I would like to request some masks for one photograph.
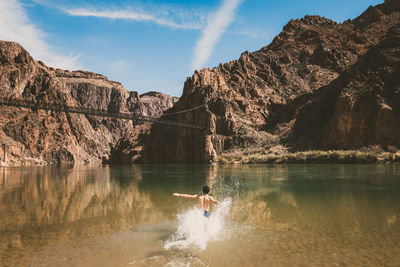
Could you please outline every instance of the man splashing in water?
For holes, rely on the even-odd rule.
[[[209,195],[211,188],[208,186],[204,186],[203,189],[203,194],[199,195],[197,194],[193,195],[185,194],[173,193],[173,196],[180,197],[188,199],[197,199],[198,203],[198,207],[204,212],[203,215],[208,218],[210,217],[210,211],[209,213],[210,203],[219,204],[219,202]]]

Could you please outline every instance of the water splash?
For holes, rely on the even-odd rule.
[[[225,218],[228,213],[232,203],[231,197],[223,200],[211,214],[210,218],[206,218],[201,210],[195,207],[183,213],[177,215],[178,223],[178,227],[176,232],[170,239],[165,242],[164,247],[167,250],[174,248],[183,250],[193,246],[197,247],[204,251],[209,241],[219,239],[226,223]]]

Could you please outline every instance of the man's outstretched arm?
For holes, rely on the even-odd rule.
[[[197,198],[197,194],[193,195],[186,194],[174,193],[173,192],[173,196],[178,197],[180,197],[188,199],[195,199]]]
[[[210,198],[212,202],[212,203],[216,204],[220,204],[220,202],[216,200],[212,197],[210,197]]]

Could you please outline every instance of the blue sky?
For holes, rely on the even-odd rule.
[[[238,58],[244,50],[255,51],[268,44],[291,18],[300,18],[307,14],[323,16],[339,22],[356,17],[371,5],[381,4],[384,0],[305,0],[301,1],[293,0],[215,0],[185,1],[171,0],[167,1],[153,0],[148,1],[64,0],[0,0],[0,39],[19,42],[30,52],[35,59],[44,61],[47,65],[67,69],[81,69],[103,74],[110,79],[121,82],[126,89],[142,93],[155,90],[176,96],[181,96],[183,84],[187,76],[191,76],[194,69],[213,66]]]

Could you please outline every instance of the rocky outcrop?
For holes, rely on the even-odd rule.
[[[104,162],[114,164],[120,164],[139,163],[142,161],[142,157],[144,146],[150,133],[151,123],[147,123],[142,124],[138,125],[131,130],[126,133],[116,144],[111,150],[109,159]]]
[[[151,123],[147,122],[136,126],[133,129],[128,131],[116,144],[111,150],[110,158],[106,162],[111,164],[128,163],[137,163],[142,161],[142,155],[145,144],[150,133]],[[179,98],[170,96],[159,92],[147,92],[149,93],[142,94],[139,99],[141,104],[143,116],[158,117],[162,115],[164,111],[172,107],[177,102]]]
[[[311,144],[316,147],[343,149],[352,149],[375,144],[383,147],[400,146],[400,23],[391,28],[389,32],[379,44],[369,50],[349,71],[345,73],[336,81],[324,88],[322,96],[311,100],[300,111],[294,127],[293,137],[300,145],[306,143]]]
[[[319,127],[319,134],[308,130],[317,125],[323,125],[329,119],[328,115],[336,114],[341,105],[347,106],[352,104],[353,98],[347,102],[335,102],[340,92],[326,88],[346,86],[345,77],[357,71],[353,67],[357,62],[362,60],[368,51],[381,48],[378,44],[400,20],[399,1],[387,1],[383,4],[371,7],[358,18],[339,24],[328,19],[317,16],[307,16],[298,20],[291,20],[271,44],[253,53],[244,52],[240,58],[211,69],[202,69],[186,80],[181,98],[167,113],[177,113],[167,118],[177,121],[201,125],[205,130],[189,129],[180,129],[153,124],[144,152],[144,162],[208,162],[223,152],[238,148],[261,147],[281,142],[291,142],[290,145],[309,148],[310,146],[343,147],[343,136],[348,136],[348,132],[328,130],[343,123],[341,119],[332,120],[327,129]],[[379,121],[384,117],[389,121],[400,118],[396,113],[388,112],[392,106],[384,99],[381,103],[375,124],[359,126],[380,129]],[[392,128],[387,135],[380,135],[380,131],[375,131],[375,135],[380,137],[373,140],[366,138],[373,133],[363,135],[362,140],[354,145],[358,146],[375,142],[379,144],[397,128]],[[385,92],[388,86],[398,87],[397,80],[381,78],[375,80],[383,82],[375,85]],[[320,105],[324,112],[315,114],[315,109],[310,108],[308,102],[321,100]],[[320,136],[320,142],[310,141],[310,132]],[[364,75],[358,82],[360,87],[370,82]],[[373,65],[379,54],[370,53],[370,57]],[[299,126],[306,121],[306,128]],[[378,71],[376,75],[388,75]],[[192,109],[205,104],[204,108]],[[395,83],[384,84],[390,80]],[[303,115],[313,113],[311,117]],[[191,111],[178,113],[187,109]],[[311,119],[315,124],[307,122]],[[352,143],[350,139],[344,143]]]
[[[7,143],[7,164],[31,164],[65,163],[84,164],[93,163],[98,164],[108,159],[112,149],[118,141],[135,127],[131,121],[60,112],[37,110],[22,108],[0,106],[0,143]],[[118,82],[110,81],[102,75],[83,71],[69,71],[51,68],[46,66],[40,61],[36,61],[18,43],[0,41],[0,97],[74,106],[104,110],[110,112],[126,112],[144,116],[152,116],[173,105],[173,99],[163,94],[152,93],[141,97],[135,92],[129,92]],[[3,158],[3,150],[1,146],[0,154]]]
[[[140,100],[142,108],[142,114],[145,116],[156,117],[162,115],[163,111],[170,108],[177,102],[179,98],[177,97],[172,97],[163,93],[159,92],[151,91],[140,95]]]
[[[398,29],[400,21],[400,5],[398,0],[387,0],[382,4],[369,8],[356,19],[338,23],[319,16],[307,16],[298,20],[291,20],[270,44],[255,52],[244,52],[240,58],[211,69],[196,71],[184,84],[182,97],[178,100],[153,91],[140,96],[135,92],[128,92],[119,83],[108,80],[102,75],[81,71],[67,71],[50,68],[34,60],[20,45],[9,42],[0,42],[0,97],[6,97],[87,107],[116,112],[128,112],[143,116],[158,116],[162,113],[161,119],[199,125],[202,129],[177,127],[163,124],[147,124],[136,126],[131,122],[115,119],[107,119],[90,116],[10,107],[0,107],[0,139],[9,145],[9,161],[64,162],[85,163],[118,162],[186,163],[210,162],[223,153],[238,149],[266,148],[276,144],[283,144],[294,150],[317,149],[352,149],[370,145],[399,146],[399,64]]]

